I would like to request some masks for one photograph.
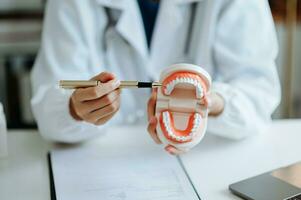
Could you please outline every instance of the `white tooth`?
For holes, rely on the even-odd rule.
[[[172,92],[175,86],[176,85],[171,85],[171,91],[169,92]]]
[[[173,80],[172,83],[174,85],[176,85],[177,81],[175,80]]]
[[[164,112],[166,117],[169,117],[169,113],[170,112],[166,111]]]
[[[165,90],[165,93],[167,96],[169,91],[166,85],[164,92]]]
[[[170,95],[171,93],[171,91],[172,89],[170,85],[168,85],[167,88],[167,93],[165,94]]]
[[[198,125],[200,121],[200,118],[198,114],[195,114],[194,119],[194,125]]]
[[[200,115],[197,113],[194,114],[194,118],[193,123],[194,124],[191,130],[191,131],[188,136],[179,136],[175,135],[175,134],[172,130],[170,123],[171,119],[171,113],[170,113],[167,111],[166,111],[161,114],[163,114],[163,118],[164,126],[169,136],[170,137],[176,140],[176,141],[183,142],[187,141],[192,139],[196,133],[197,128],[199,127]]]
[[[203,95],[202,89],[200,85],[198,85],[198,87],[196,89],[196,94],[197,98],[201,98]]]
[[[165,115],[164,114],[163,119],[165,122],[169,122],[167,120],[167,116]]]
[[[168,112],[163,112],[163,117],[165,120],[166,117],[166,113]]]
[[[194,82],[194,86],[197,87],[198,83],[195,79]]]
[[[168,84],[167,87],[169,91],[172,89],[172,85],[170,84]]]
[[[165,121],[164,120],[164,125],[166,130],[170,129],[169,128],[169,124]]]
[[[202,89],[198,89],[199,94],[202,95],[203,94],[203,90]]]

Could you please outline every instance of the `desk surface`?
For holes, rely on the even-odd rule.
[[[282,120],[273,122],[271,128],[264,134],[254,136],[242,141],[233,141],[213,136],[208,134],[202,142],[190,152],[182,157],[185,166],[196,188],[203,199],[210,199],[228,200],[239,199],[231,194],[227,189],[229,184],[283,166],[296,162],[301,160],[301,150],[299,142],[301,139],[301,120]],[[46,155],[48,150],[55,147],[43,141],[37,131],[9,131],[8,135],[9,149],[9,157],[5,159],[0,160],[0,199],[29,200],[50,200],[48,171]],[[149,137],[146,133],[143,127],[116,127],[111,133],[92,142],[101,145],[103,151],[109,150],[113,146],[131,145],[132,140],[125,140],[127,133],[135,137]],[[116,134],[121,132],[123,136],[116,141]],[[145,140],[148,145],[152,145],[151,140]],[[84,145],[90,145],[90,143]]]

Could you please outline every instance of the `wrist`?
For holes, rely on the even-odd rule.
[[[224,98],[219,94],[215,92],[214,91],[211,95],[211,106],[209,108],[209,115],[211,116],[215,116],[215,117],[220,115],[223,112],[225,104]]]

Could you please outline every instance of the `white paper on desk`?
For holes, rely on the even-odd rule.
[[[162,151],[152,152],[119,152],[102,155],[97,148],[86,148],[63,150],[56,150],[51,152],[51,158],[56,194],[58,200],[147,200],[198,200],[197,195],[180,165],[176,157],[168,155]]]

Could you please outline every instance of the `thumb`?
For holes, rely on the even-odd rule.
[[[101,83],[105,83],[116,78],[116,77],[113,73],[107,72],[103,72],[93,77],[91,80],[97,80],[103,82]]]

